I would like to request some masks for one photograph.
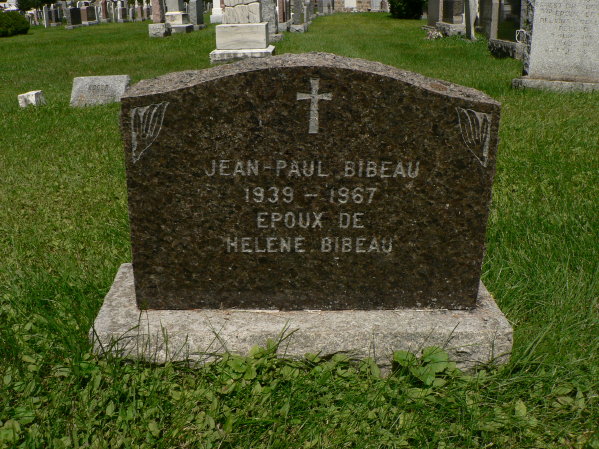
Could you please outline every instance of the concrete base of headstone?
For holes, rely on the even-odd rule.
[[[44,93],[40,89],[35,91],[31,91],[23,94],[18,95],[18,100],[19,106],[23,108],[29,106],[38,106],[46,104]]]
[[[154,24],[149,24],[148,27],[149,37],[161,38],[171,35],[171,28],[170,24],[164,23],[156,23]]]
[[[512,87],[522,89],[534,89],[547,90],[561,92],[584,92],[599,91],[599,82],[570,81],[554,80],[535,79],[527,77],[512,79]]]
[[[206,25],[204,24],[196,24],[198,25],[193,25],[193,29],[194,31],[198,31],[206,28]]]
[[[466,29],[465,24],[452,24],[444,22],[437,22],[435,26],[439,32],[448,37],[458,35],[466,35]]]
[[[290,23],[291,22],[279,22],[278,25],[278,30],[281,32],[285,32],[289,31]]]
[[[294,359],[302,358],[306,353],[315,353],[325,357],[343,352],[354,359],[371,357],[385,370],[389,371],[393,352],[399,350],[418,352],[426,346],[442,346],[461,369],[468,369],[485,362],[504,363],[508,361],[512,347],[512,328],[483,284],[480,283],[476,309],[470,310],[408,309],[364,311],[356,310],[334,311],[293,311],[289,312],[248,310],[139,310],[136,304],[132,264],[122,264],[89,334],[96,354],[111,353],[121,357],[139,359],[157,363],[181,360],[193,360],[201,363],[215,360],[221,353],[228,352],[247,355],[254,345],[264,346],[268,339],[278,340],[283,334],[288,336],[279,349],[279,356]]]
[[[525,48],[525,44],[516,42],[502,40],[496,39],[489,39],[488,44],[488,48],[491,54],[498,58],[503,58],[507,57],[520,60],[523,60],[524,56]]]
[[[180,25],[171,25],[171,32],[172,34],[179,33],[189,33],[194,31],[194,25],[192,24],[182,24]]]
[[[223,50],[216,49],[210,53],[210,62],[215,63],[250,58],[259,58],[273,56],[275,48],[272,44],[267,47],[262,49],[245,49]]]
[[[289,27],[289,31],[292,32],[298,32],[300,33],[307,32],[308,28],[308,24],[304,23],[302,24],[291,24]]]

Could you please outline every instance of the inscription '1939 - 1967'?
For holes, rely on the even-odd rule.
[[[224,249],[226,253],[301,253],[317,251],[323,253],[375,253],[390,254],[393,250],[393,239],[389,236],[367,236],[368,212],[338,212],[284,210],[284,207],[293,204],[300,198],[311,200],[320,200],[332,205],[369,205],[381,198],[379,187],[350,184],[346,185],[340,184],[307,185],[299,188],[280,184],[280,180],[303,177],[321,178],[324,183],[329,177],[362,179],[366,180],[413,178],[419,177],[420,161],[358,160],[344,160],[334,166],[327,166],[320,160],[290,160],[280,159],[271,161],[216,159],[211,161],[199,172],[208,177],[248,177],[267,176],[273,179],[266,184],[257,186],[243,186],[239,200],[256,205],[276,207],[276,210],[259,210],[255,212],[254,227],[258,233],[267,231],[270,235],[264,236],[245,236],[231,235],[223,237]],[[308,234],[303,235],[283,236],[272,235],[279,230],[293,230]],[[360,232],[361,236],[327,235],[333,230]],[[310,231],[326,232],[316,239],[310,239]]]

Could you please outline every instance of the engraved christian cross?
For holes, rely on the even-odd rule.
[[[314,134],[318,133],[319,118],[318,109],[318,100],[332,100],[332,94],[328,93],[318,94],[320,78],[310,78],[311,90],[311,94],[301,93],[297,93],[297,100],[310,100],[309,131],[310,134]]]

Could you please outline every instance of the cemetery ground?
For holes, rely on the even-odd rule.
[[[33,28],[29,34],[0,40],[0,389],[0,447],[105,447],[298,448],[385,447],[436,448],[599,448],[597,393],[599,384],[599,170],[599,93],[575,94],[511,90],[510,81],[521,74],[519,61],[492,59],[483,39],[473,43],[457,38],[425,41],[420,21],[394,21],[385,14],[339,14],[316,19],[307,34],[288,34],[277,46],[277,53],[319,51],[370,59],[482,90],[503,103],[496,176],[482,279],[514,327],[514,349],[510,363],[499,368],[490,365],[468,375],[454,371],[441,352],[427,350],[416,360],[406,353],[396,353],[397,372],[383,378],[369,360],[353,364],[340,356],[326,361],[312,355],[298,362],[273,358],[275,342],[246,358],[230,356],[198,370],[178,363],[156,366],[93,356],[86,336],[120,263],[131,261],[123,153],[118,124],[119,104],[74,109],[68,105],[72,80],[75,76],[129,74],[134,82],[173,71],[209,67],[208,53],[214,48],[214,25],[203,31],[161,39],[147,38],[147,23],[111,24],[72,30]],[[18,109],[16,95],[36,88],[44,91],[49,105],[38,108]]]

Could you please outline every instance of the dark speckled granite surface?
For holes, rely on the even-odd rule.
[[[136,296],[141,308],[166,309],[217,308],[274,309],[374,309],[412,307],[472,308],[475,303],[484,251],[484,241],[494,170],[501,105],[481,92],[368,61],[317,53],[250,60],[200,71],[175,73],[136,84],[123,96],[121,124],[125,149]]]

